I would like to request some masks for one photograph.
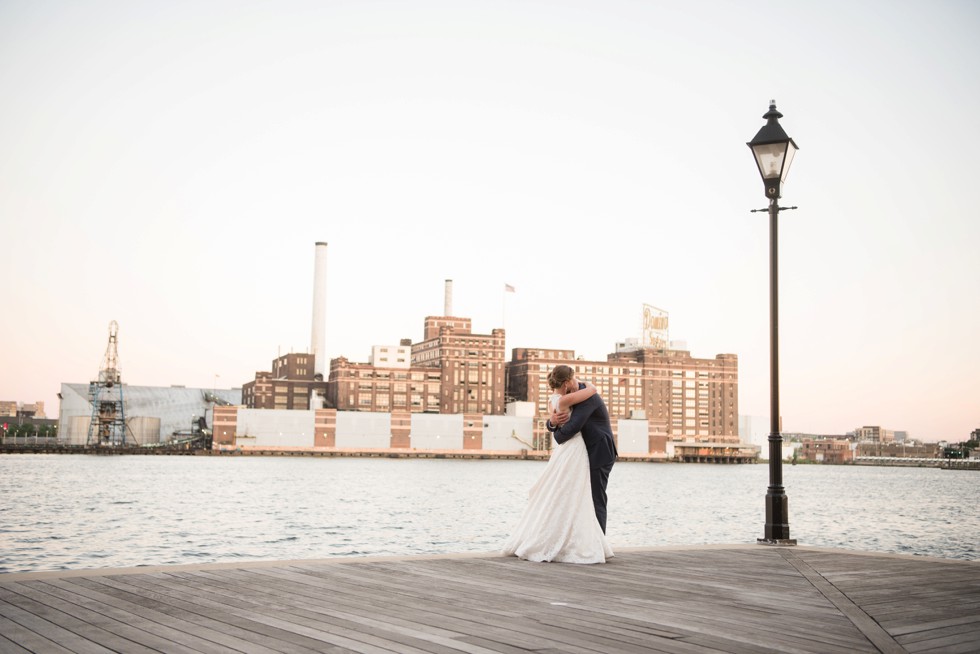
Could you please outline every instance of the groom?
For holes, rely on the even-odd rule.
[[[574,406],[570,419],[568,411],[553,413],[546,424],[549,431],[553,432],[555,440],[559,443],[563,443],[580,431],[587,449],[590,466],[591,489],[596,516],[603,532],[606,532],[607,501],[606,488],[609,476],[617,456],[617,451],[613,437],[609,414],[603,401],[598,393],[588,399]],[[550,376],[557,384],[557,393],[566,394],[586,387],[575,378],[573,369],[569,365],[560,364],[554,368]]]

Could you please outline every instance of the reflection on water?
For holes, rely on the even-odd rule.
[[[528,491],[545,463],[528,461],[246,457],[3,455],[0,466],[0,572],[253,560],[286,560],[351,555],[391,555],[496,551],[519,519]],[[976,471],[807,465],[783,467],[792,534],[801,544],[976,560],[980,515],[980,477]],[[763,535],[768,466],[619,463],[610,477],[608,534],[614,547],[718,543],[751,543]]]

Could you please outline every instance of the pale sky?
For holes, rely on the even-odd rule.
[[[784,431],[840,434],[866,424],[904,431],[919,440],[965,440],[980,423],[980,200],[980,5],[973,1],[689,2],[401,1],[2,1],[0,5],[0,287],[5,315],[0,323],[0,400],[44,401],[49,415],[57,416],[60,384],[94,379],[107,345],[109,321],[118,321],[122,379],[131,385],[242,386],[281,352],[309,351],[315,241],[328,241],[327,354],[367,362],[372,345],[421,340],[424,316],[443,314],[444,279],[454,279],[453,313],[471,318],[477,334],[505,326],[508,348],[554,346],[602,361],[619,340],[639,336],[644,302],[670,312],[670,338],[685,341],[694,356],[739,355],[741,414],[769,416],[768,220],[762,183],[747,147],[773,97],[784,117],[780,122],[800,147],[783,192],[780,237],[781,399]]]

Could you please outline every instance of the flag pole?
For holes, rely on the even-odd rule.
[[[506,297],[508,293],[512,293],[516,292],[515,287],[505,282],[502,295],[502,322],[501,327],[506,329]]]
[[[507,297],[506,284],[504,290],[502,293],[502,313],[501,328],[506,329],[506,295]]]

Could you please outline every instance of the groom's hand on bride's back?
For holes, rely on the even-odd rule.
[[[566,410],[562,411],[556,412],[551,413],[551,424],[556,427],[559,427],[567,422],[570,416],[570,412]]]

